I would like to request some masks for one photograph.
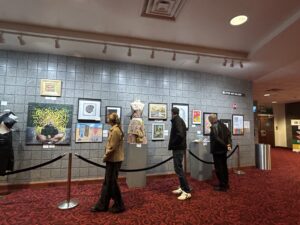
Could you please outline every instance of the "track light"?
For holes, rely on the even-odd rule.
[[[105,44],[102,51],[103,54],[106,54],[107,50],[107,44]]]
[[[129,47],[128,50],[128,54],[127,54],[130,58],[132,56],[131,47]]]
[[[153,59],[155,58],[155,55],[154,48],[151,53],[150,58]]]
[[[6,43],[5,42],[5,40],[3,36],[3,32],[1,32],[0,35],[0,44]]]
[[[244,62],[240,61],[240,68],[243,68],[243,63]]]
[[[223,66],[226,67],[227,63],[227,59],[224,59]]]
[[[234,67],[234,60],[232,59],[230,66],[230,67]]]
[[[17,36],[17,37],[19,41],[19,44],[22,46],[24,46],[26,43],[24,40],[22,35],[21,35]]]
[[[198,55],[196,60],[195,63],[198,64],[200,63],[200,56]]]
[[[173,55],[172,60],[175,61],[176,61],[176,52],[174,52]]]
[[[55,48],[60,48],[59,39],[55,39]]]

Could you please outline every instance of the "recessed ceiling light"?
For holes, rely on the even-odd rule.
[[[278,102],[276,101],[272,101],[273,104],[276,104]]]
[[[269,97],[271,95],[269,94],[264,94],[265,97]]]
[[[233,26],[238,26],[244,24],[248,19],[248,17],[244,15],[240,15],[238,16],[237,16],[233,18],[230,20],[230,24]]]

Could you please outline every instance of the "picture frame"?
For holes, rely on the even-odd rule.
[[[167,108],[168,108],[166,103],[149,103],[148,106],[148,119],[151,120],[167,120],[167,115],[168,113]]]
[[[186,125],[186,128],[188,131],[189,127],[189,104],[179,103],[172,103],[172,108],[175,107],[177,107],[179,110],[179,115],[184,121]]]
[[[210,124],[208,117],[209,119],[209,115],[214,114],[217,116],[218,115],[217,113],[209,112],[204,112],[203,115],[203,135],[207,136],[210,135],[210,131],[211,123]]]
[[[79,98],[78,101],[78,120],[85,121],[101,121],[101,99],[89,99]]]
[[[232,117],[232,135],[236,136],[240,136],[244,135],[244,115],[238,114],[233,114]]]
[[[159,141],[165,140],[164,133],[165,128],[165,124],[163,123],[153,123],[152,126],[152,139],[153,141],[157,141],[161,140]]]
[[[117,113],[118,116],[121,120],[122,112],[122,108],[117,106],[106,106],[105,113],[105,122],[108,123],[108,115],[110,115],[112,113]]]
[[[202,123],[202,114],[201,110],[194,109],[193,111],[192,109],[192,124],[199,125]]]
[[[103,142],[103,124],[101,123],[78,123],[76,124],[75,141],[77,143],[99,143]]]
[[[229,129],[230,133],[232,133],[232,123],[231,119],[220,119],[221,122],[225,124],[228,129]]]
[[[40,84],[40,95],[43,96],[47,96],[60,97],[61,95],[62,86],[62,82],[61,80],[57,80],[41,79]]]

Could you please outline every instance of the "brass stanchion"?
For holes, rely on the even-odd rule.
[[[68,209],[70,209],[75,207],[79,204],[77,200],[73,199],[71,199],[71,183],[72,165],[72,153],[69,153],[68,166],[68,173],[67,190],[67,200],[63,201],[64,202],[59,203],[58,208],[63,210]]]
[[[234,173],[239,175],[243,175],[246,173],[244,171],[240,170],[240,148],[238,144],[237,155],[237,168],[238,169],[234,170]]]

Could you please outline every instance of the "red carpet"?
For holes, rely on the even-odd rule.
[[[230,224],[272,225],[291,225],[300,224],[300,155],[286,150],[272,150],[272,171],[260,171],[256,169],[245,169],[246,175],[240,175],[230,174],[230,190],[226,193],[219,193],[212,190],[211,182],[200,182],[189,178],[193,190],[192,199],[182,202],[178,201],[170,192],[178,184],[176,178],[158,178],[151,181],[146,188],[138,189],[128,189],[124,182],[121,186],[123,196],[127,209],[124,213],[116,215],[109,213],[90,213],[89,209],[97,199],[100,185],[80,185],[72,187],[72,197],[80,200],[80,205],[71,210],[63,211],[57,209],[57,203],[65,199],[65,187],[15,191],[0,200],[0,225],[20,224],[24,225],[47,224],[59,225],[66,224],[78,225],[93,224],[132,224],[136,225],[143,224],[217,224],[223,225]]]

